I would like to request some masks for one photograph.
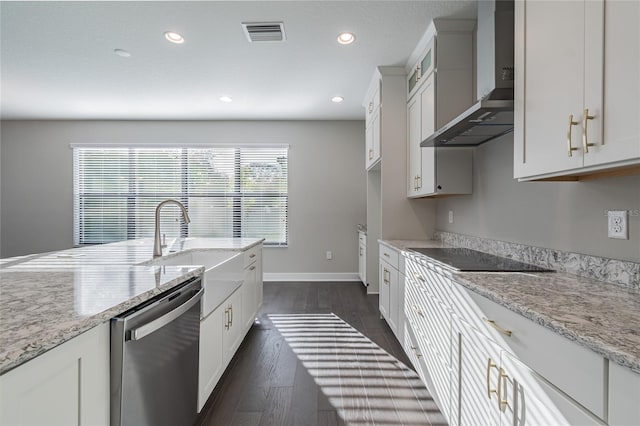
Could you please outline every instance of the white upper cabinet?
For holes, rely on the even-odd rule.
[[[590,1],[525,1],[516,1],[515,118],[514,177],[524,179],[567,178],[613,170],[640,171],[640,40],[640,3],[596,0]]]
[[[365,102],[366,114],[365,127],[366,151],[365,164],[367,171],[379,163],[381,156],[380,120],[381,109],[380,80],[376,79],[372,84],[374,92],[370,97],[368,102]]]
[[[464,20],[444,20],[434,22],[427,31],[423,40],[416,48],[415,64],[408,68],[407,138],[408,168],[407,197],[417,197],[471,193],[472,153],[468,148],[421,148],[420,143],[471,105],[473,101],[473,35],[474,21]]]

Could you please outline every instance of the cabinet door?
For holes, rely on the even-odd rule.
[[[421,120],[421,127],[420,140],[418,144],[435,132],[436,113],[435,106],[435,73],[431,73],[425,81],[419,93],[420,100]],[[436,148],[430,147],[420,148],[421,164],[420,178],[418,183],[420,195],[434,194],[436,191]]]
[[[611,426],[636,425],[640,425],[640,404],[637,403],[640,401],[640,374],[610,361],[609,364],[609,414],[608,421]]]
[[[381,107],[379,107],[374,115],[371,120],[372,134],[372,140],[373,158],[372,163],[376,163],[381,157],[381,132],[380,123]]]
[[[224,304],[216,309],[200,322],[199,368],[198,397],[198,412],[203,407],[224,371],[226,365],[223,358],[223,347],[221,343],[223,340],[223,332],[225,325],[225,313],[226,305]]]
[[[422,157],[420,145],[421,139],[421,124],[420,95],[418,94],[411,99],[407,106],[407,117],[408,121],[407,125],[408,143],[408,163],[409,167],[407,191],[407,195],[410,197],[418,195],[419,190],[418,185],[418,179],[420,179],[422,170]]]
[[[390,270],[393,268],[387,264],[384,260],[380,259],[379,272],[379,280],[380,284],[379,295],[379,309],[382,316],[389,322],[390,286]]]
[[[223,341],[224,361],[226,365],[229,362],[238,348],[244,336],[244,323],[242,320],[242,292],[237,290],[223,303],[225,316],[224,321]]]
[[[0,376],[0,424],[16,426],[39,425],[108,425],[110,416],[110,394],[109,357],[110,334],[109,323],[98,326]]]
[[[366,286],[366,244],[361,242],[359,244],[359,276],[364,285]]]
[[[505,408],[503,414],[505,424],[517,426],[568,426],[605,425],[575,401],[567,397],[554,386],[509,353],[502,351],[501,368],[505,373],[502,380],[503,396],[505,403]]]
[[[243,328],[246,329],[250,328],[254,321],[256,316],[258,303],[256,299],[257,295],[256,288],[258,284],[257,269],[256,261],[254,263],[248,266],[244,270],[244,278],[242,286],[242,298]]]
[[[388,271],[389,289],[389,312],[388,323],[394,334],[398,334],[398,326],[399,310],[400,310],[398,294],[399,290],[398,279],[398,272],[395,268],[387,266]]]
[[[365,168],[368,170],[373,163],[374,156],[373,149],[373,126],[370,124],[368,124],[365,131]]]
[[[589,115],[594,115],[594,119],[587,122],[589,143],[595,143],[584,157],[585,166],[609,163],[617,161],[640,158],[640,1],[604,1],[604,86],[596,84],[586,84],[587,94],[585,108],[590,108]],[[603,93],[589,93],[599,88],[604,91],[603,107],[604,115],[598,111],[599,104],[597,96]],[[594,78],[597,84],[597,76],[602,77],[602,67],[588,66],[584,72],[601,71]],[[601,2],[588,2],[588,8],[603,7]],[[602,25],[602,20],[593,23],[593,25]],[[599,17],[596,9],[591,15]]]
[[[459,402],[458,406],[461,426],[485,425],[489,426],[501,424],[501,412],[499,408],[498,391],[498,384],[500,373],[500,347],[466,323],[458,320],[454,322],[454,329],[459,337]]]
[[[580,168],[583,164],[581,141],[581,119],[583,112],[583,105],[585,49],[585,2],[563,1],[527,1],[516,3],[516,55],[515,150],[514,164],[516,177],[529,176]],[[577,149],[570,152],[568,145],[569,129],[571,129],[571,146]],[[570,114],[576,124],[569,126]]]

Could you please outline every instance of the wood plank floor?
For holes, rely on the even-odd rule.
[[[254,425],[295,426],[338,425],[446,425],[445,421],[434,402],[414,371],[406,366],[411,365],[389,327],[379,316],[377,296],[367,294],[361,283],[265,283],[263,304],[258,320],[249,332],[198,418],[199,426]]]

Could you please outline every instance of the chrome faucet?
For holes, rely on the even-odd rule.
[[[154,249],[153,258],[162,256],[162,246],[160,234],[160,212],[162,207],[167,204],[174,204],[181,208],[182,212],[183,218],[186,224],[190,223],[190,219],[187,211],[183,204],[176,200],[171,199],[167,199],[158,204],[156,208],[155,215],[155,226],[154,245]]]

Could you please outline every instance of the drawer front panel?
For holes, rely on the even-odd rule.
[[[383,244],[380,244],[380,258],[383,259],[393,267],[398,270],[399,256],[397,251]]]

